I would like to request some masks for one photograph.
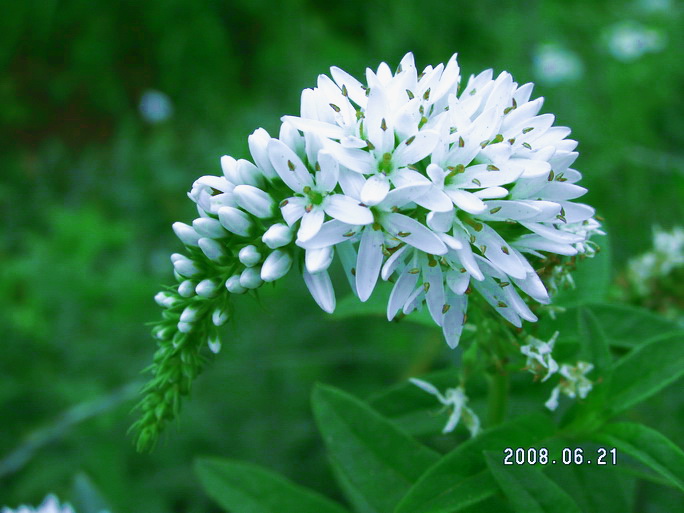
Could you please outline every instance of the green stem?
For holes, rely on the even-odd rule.
[[[502,423],[506,415],[508,403],[509,383],[509,376],[502,368],[489,375],[488,411],[488,426],[492,427]]]

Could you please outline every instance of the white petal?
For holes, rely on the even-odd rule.
[[[453,237],[461,243],[461,249],[456,249],[456,253],[464,268],[477,280],[483,280],[484,276],[475,261],[468,235],[466,231],[462,227],[454,225]]]
[[[538,191],[539,196],[545,199],[554,200],[570,200],[575,199],[583,195],[587,192],[586,188],[574,184],[563,182],[552,181]]]
[[[459,342],[465,320],[465,315],[468,299],[466,295],[456,295],[448,293],[446,304],[450,306],[444,315],[442,328],[445,339],[450,348],[456,348]]]
[[[383,220],[382,224],[389,233],[401,240],[427,253],[437,255],[441,255],[447,253],[447,248],[440,238],[430,230],[415,220],[402,214],[393,213],[386,216]]]
[[[405,245],[393,252],[382,267],[381,278],[386,281],[387,281],[394,272],[403,262],[403,258],[407,250],[411,246]]]
[[[331,142],[326,143],[326,149],[337,159],[340,164],[353,171],[364,174],[370,174],[374,172],[377,166],[375,158],[368,152],[361,149],[345,147],[337,143]]]
[[[500,270],[513,277],[521,279],[526,277],[526,272],[522,264],[514,252],[511,251],[508,243],[493,229],[484,223],[479,231],[472,228],[468,231],[475,237],[476,245],[481,248],[486,247],[484,254],[485,258]]]
[[[519,221],[533,218],[541,213],[540,208],[536,207],[533,202],[528,202],[508,200],[495,201],[486,201],[486,211],[479,215],[478,219],[499,221],[512,220]]]
[[[389,180],[385,174],[375,174],[367,180],[361,191],[361,201],[367,205],[372,206],[377,204],[384,200],[389,191],[390,185]]]
[[[463,243],[459,240],[452,236],[446,233],[438,233],[438,235],[443,241],[450,249],[455,251],[463,249]]]
[[[428,130],[424,130],[413,136],[414,139],[409,138],[401,142],[393,154],[393,161],[396,167],[404,167],[418,162],[428,156],[434,149],[440,140],[440,136],[436,131]]]
[[[312,177],[297,155],[287,146],[282,142],[273,138],[268,145],[269,157],[274,168],[280,177],[286,185],[296,192],[301,192],[306,185],[311,186],[313,183]]]
[[[429,265],[429,260],[426,259],[423,266],[423,279],[424,283],[429,283],[429,287],[426,293],[426,301],[430,314],[437,325],[441,326],[443,322],[443,310],[445,303],[444,281],[443,276],[439,262],[435,262],[436,265],[432,266]]]
[[[569,243],[565,243],[554,241],[552,241],[535,234],[528,234],[523,236],[511,244],[515,247],[518,248],[522,251],[537,250],[564,255],[571,256],[576,255],[578,251]]]
[[[303,277],[307,287],[318,305],[321,308],[328,313],[333,313],[336,305],[336,300],[331,280],[327,271],[315,274],[310,274],[305,268],[303,271]]]
[[[470,276],[468,272],[462,272],[459,270],[455,270],[451,269],[453,270],[448,271],[446,281],[447,281],[447,285],[455,294],[460,295],[464,294],[470,282]]]
[[[333,259],[333,247],[328,246],[323,248],[306,250],[305,255],[305,264],[308,271],[313,274],[327,270],[331,264]]]
[[[580,242],[584,240],[582,236],[574,234],[538,223],[519,223],[522,225],[537,234],[549,240],[563,244],[570,244]]]
[[[333,79],[340,88],[345,88],[349,98],[361,107],[365,108],[367,101],[365,90],[361,83],[355,78],[343,70],[337,67],[331,67],[330,69]]]
[[[349,225],[338,220],[333,219],[324,223],[316,235],[306,242],[297,239],[297,245],[305,249],[315,249],[338,244],[345,241],[351,240],[357,233],[360,228]]]
[[[403,307],[411,294],[415,290],[418,279],[418,273],[412,273],[413,268],[410,264],[400,276],[397,280],[393,288],[389,298],[387,310],[387,316],[388,320],[392,320]]]
[[[281,121],[289,123],[297,129],[303,132],[313,132],[323,137],[327,137],[333,139],[341,139],[345,134],[344,129],[337,125],[321,121],[292,116],[283,116]]]
[[[515,248],[511,249],[514,251],[523,264],[527,272],[525,279],[513,279],[514,283],[523,291],[531,297],[542,304],[546,304],[550,303],[549,295],[542,281],[524,256],[517,250]]]
[[[325,215],[323,210],[320,206],[316,206],[308,212],[305,212],[302,218],[300,228],[298,232],[298,239],[304,243],[316,235],[322,227]]]
[[[384,239],[382,231],[370,227],[366,227],[363,232],[359,249],[356,270],[356,286],[360,300],[364,302],[369,298],[376,284],[382,263],[383,259],[382,246]]]
[[[595,214],[595,210],[591,207],[587,205],[567,202],[560,202],[565,212],[565,216],[564,216],[569,224],[580,222],[589,219]]]
[[[300,219],[304,215],[305,211],[305,207],[306,199],[298,197],[293,197],[288,199],[286,203],[281,207],[281,212],[285,221],[290,226]]]
[[[445,192],[448,196],[458,208],[472,214],[478,214],[485,211],[487,207],[483,201],[473,194],[467,191],[454,188],[455,189],[445,189]]]
[[[423,195],[432,186],[428,183],[423,184],[405,185],[391,190],[380,205],[383,210],[390,210],[394,207],[401,207],[409,203],[414,202],[419,197]]]
[[[366,181],[363,175],[344,168],[340,170],[338,180],[344,194],[360,201],[361,195],[361,191]]]
[[[481,199],[497,199],[506,197],[509,193],[508,189],[501,187],[491,187],[474,192],[474,195]]]
[[[355,268],[357,260],[357,254],[354,246],[349,240],[336,245],[336,252],[341,262],[345,272],[345,274],[352,290],[353,294],[358,297],[358,294],[356,288],[355,274],[356,270]]]
[[[428,382],[418,379],[414,378],[410,378],[409,381],[423,390],[428,393],[436,396],[443,404],[446,400],[434,385],[433,385]]]
[[[452,228],[455,215],[453,206],[450,211],[444,212],[429,212],[426,219],[427,225],[430,229],[438,233],[438,234],[442,240],[446,240],[442,237],[442,233],[448,231]]]
[[[328,215],[343,222],[353,225],[366,225],[373,222],[373,215],[368,207],[360,205],[358,201],[345,195],[337,194],[326,197],[322,206]]]
[[[448,213],[453,211],[452,202],[445,192],[434,186],[432,186],[427,192],[419,197],[415,201],[417,204],[434,212],[443,212]]]

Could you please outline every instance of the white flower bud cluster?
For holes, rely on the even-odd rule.
[[[576,365],[572,366],[568,364],[564,364],[560,366],[559,374],[561,375],[560,383],[553,389],[550,397],[545,404],[548,409],[553,411],[558,407],[559,401],[559,397],[561,393],[572,399],[578,397],[583,400],[593,388],[593,382],[585,376],[594,369],[594,365],[587,362],[579,361]]]
[[[44,499],[41,505],[36,508],[24,505],[15,510],[8,507],[3,507],[0,513],[74,513],[74,509],[67,502],[61,505],[57,497],[51,494]]]

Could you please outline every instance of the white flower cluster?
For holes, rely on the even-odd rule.
[[[224,289],[237,294],[284,276],[303,250],[303,278],[318,305],[329,313],[335,309],[335,297],[328,269],[337,253],[353,291],[362,302],[369,298],[379,278],[394,283],[387,309],[388,320],[426,305],[451,347],[457,346],[465,320],[469,293],[473,287],[507,320],[519,328],[523,320],[537,320],[518,291],[541,303],[550,303],[548,292],[525,255],[544,258],[544,253],[574,255],[587,250],[587,237],[598,228],[593,208],[572,201],[587,191],[577,184],[582,175],[570,167],[578,155],[568,127],[553,127],[554,115],[539,113],[544,99],[530,100],[533,84],[518,85],[506,71],[495,77],[490,69],[470,78],[460,92],[460,73],[456,58],[418,74],[412,54],[406,54],[394,75],[386,63],[366,72],[367,86],[337,67],[331,68],[331,77],[320,75],[316,88],[303,90],[300,117],[284,116],[278,139],[259,129],[248,138],[254,163],[226,156],[221,159],[223,176],[205,176],[196,181],[189,195],[197,204],[200,216],[191,226],[177,223],[173,227],[181,240],[222,272],[209,272],[206,263],[180,255],[172,256],[180,296],[212,298]],[[178,330],[189,333],[202,312],[192,305],[180,314]],[[170,308],[178,298],[176,294],[160,293],[157,302]],[[227,317],[219,310],[213,313],[217,326]]]
[[[469,430],[471,437],[476,436],[480,431],[481,426],[479,418],[471,408],[467,406],[468,399],[462,386],[455,388],[448,388],[444,395],[432,384],[423,380],[410,377],[409,381],[429,394],[434,395],[445,408],[451,408],[451,413],[441,433],[446,434],[452,432],[462,420],[465,427]]]
[[[74,513],[74,511],[70,505],[66,504],[60,506],[59,500],[53,495],[48,495],[40,506],[36,508],[23,505],[18,507],[18,509],[11,509],[4,506],[0,513]]]
[[[684,267],[684,228],[676,227],[669,231],[656,226],[653,231],[653,249],[631,260],[628,265],[627,274],[637,293],[641,296],[649,295],[650,289],[649,282],[654,279],[666,277],[676,269]]]
[[[526,368],[535,375],[535,379],[543,374],[542,382],[546,381],[552,375],[559,370],[559,366],[552,356],[553,347],[559,335],[557,330],[550,339],[546,342],[531,336],[526,337],[528,344],[524,345],[520,348],[521,353],[527,357]]]
[[[547,408],[553,411],[558,407],[558,401],[561,393],[573,399],[577,397],[584,399],[593,388],[593,382],[585,376],[594,369],[594,365],[587,362],[579,361],[576,365],[562,364],[558,372],[561,376],[559,384],[553,389],[550,397],[545,404]]]

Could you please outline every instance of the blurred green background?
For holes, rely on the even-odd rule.
[[[79,488],[94,488],[114,512],[218,512],[200,489],[190,467],[195,456],[208,454],[240,458],[264,465],[328,494],[334,488],[307,403],[312,383],[324,380],[363,397],[425,368],[424,362],[453,360],[436,329],[372,319],[342,322],[319,311],[299,278],[293,275],[255,299],[238,300],[236,321],[225,329],[224,350],[198,381],[180,419],[152,455],[137,455],[126,430],[135,418],[130,411],[155,347],[145,324],[160,315],[152,295],[173,279],[168,254],[181,248],[170,227],[175,220],[191,221],[197,213],[185,194],[199,175],[220,173],[219,156],[248,157],[247,136],[259,126],[276,135],[282,114],[297,114],[301,89],[315,85],[317,75],[335,64],[357,76],[384,60],[394,68],[407,51],[413,51],[419,68],[445,61],[456,51],[465,77],[489,67],[510,71],[519,83],[535,81],[535,95],[547,97],[543,111],[555,113],[559,125],[570,126],[580,145],[576,167],[583,172],[587,203],[596,206],[610,232],[615,276],[619,276],[628,259],[650,248],[652,225],[671,227],[684,216],[684,58],[683,5],[675,0],[605,1],[522,1],[318,2],[302,0],[150,0],[144,1],[28,0],[3,3],[0,21],[0,207],[4,225],[0,238],[0,504],[38,503],[50,490],[69,500]],[[339,279],[338,298],[349,292]],[[681,445],[682,433],[667,433]]]

